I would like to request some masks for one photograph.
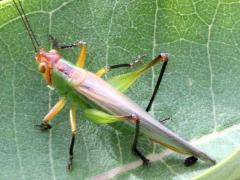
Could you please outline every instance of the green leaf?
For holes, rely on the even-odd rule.
[[[213,157],[219,162],[229,155],[240,143],[239,137],[240,123],[240,95],[239,91],[240,81],[240,65],[239,56],[240,42],[239,1],[230,0],[194,1],[185,0],[179,1],[160,0],[156,1],[146,0],[132,1],[124,0],[120,1],[94,0],[84,1],[72,0],[66,1],[62,0],[54,1],[48,0],[36,1],[24,0],[23,5],[33,29],[42,46],[49,50],[48,34],[52,35],[66,45],[81,39],[87,41],[89,50],[87,68],[94,72],[107,64],[115,64],[131,62],[139,55],[148,54],[148,61],[163,51],[170,54],[170,58],[165,76],[151,113],[158,119],[172,118],[164,123],[169,128],[194,144]],[[141,162],[132,154],[130,149],[134,133],[125,130],[119,131],[108,125],[98,125],[85,120],[80,110],[78,113],[78,130],[76,141],[74,160],[74,169],[70,174],[65,170],[68,159],[68,149],[71,137],[68,118],[68,106],[52,121],[53,128],[48,132],[41,132],[33,126],[40,123],[42,118],[58,99],[57,94],[47,88],[46,84],[38,71],[34,58],[34,52],[29,39],[21,21],[11,1],[0,1],[0,121],[0,179],[87,179],[96,177],[122,179],[190,179],[203,173],[210,167],[201,161],[191,167],[185,167],[183,163],[184,157],[168,151],[142,137],[139,146],[140,150],[154,162],[148,167],[141,167]],[[161,66],[157,65],[149,71],[126,93],[141,106],[146,108]],[[61,51],[64,57],[74,63],[79,49]],[[108,73],[107,78],[119,74],[132,71],[125,68]],[[223,168],[227,175],[228,168]]]
[[[239,179],[239,175],[240,159],[240,149],[238,148],[223,161],[222,161],[215,166],[211,168],[201,175],[195,178],[195,180],[205,180],[209,179],[213,180],[226,179]]]

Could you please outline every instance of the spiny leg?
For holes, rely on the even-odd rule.
[[[59,49],[65,49],[77,47],[80,47],[80,50],[79,55],[76,62],[76,66],[81,67],[79,68],[83,68],[85,65],[87,53],[87,43],[83,41],[76,41],[75,43],[67,45],[61,45],[58,41],[57,39],[50,35],[49,34],[49,39],[52,43],[54,48]]]
[[[161,53],[160,55],[164,60],[164,62],[162,66],[161,72],[160,72],[158,80],[156,85],[154,89],[154,91],[152,95],[148,105],[146,109],[147,113],[151,108],[152,104],[155,98],[157,92],[160,86],[161,81],[167,65],[168,59],[168,55],[164,53]],[[137,149],[137,145],[138,141],[140,126],[140,120],[136,121],[135,132],[135,134],[133,143],[132,148],[137,155],[143,160],[143,165],[145,165],[149,164],[149,160]]]
[[[132,67],[138,63],[141,62],[142,58],[146,56],[147,55],[142,55],[144,56],[141,56],[137,58],[131,63],[127,63],[119,64],[108,66],[103,67],[96,72],[96,75],[99,77],[101,77],[113,69],[124,67],[130,67],[128,68]]]
[[[67,165],[67,169],[70,170],[72,170],[73,164],[73,153],[75,141],[76,131],[77,131],[76,124],[76,104],[72,104],[69,112],[70,120],[71,132],[72,136],[70,145],[69,150],[69,161]]]
[[[168,57],[166,54],[166,61],[163,63],[162,68],[161,70],[156,84],[152,95],[150,99],[149,103],[146,109],[147,112],[151,109],[152,105],[153,102],[155,98],[161,83],[162,78],[164,74],[168,61]],[[191,157],[186,158],[184,162],[185,166],[190,166],[196,163],[198,159],[194,156],[189,156]],[[163,55],[165,55],[164,53]]]
[[[35,125],[38,127],[43,130],[50,129],[51,127],[51,125],[49,123],[62,109],[64,106],[66,102],[66,97],[62,97],[54,106],[45,116],[43,119],[41,124],[39,125]]]

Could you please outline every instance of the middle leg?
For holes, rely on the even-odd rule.
[[[86,60],[87,52],[87,43],[84,41],[76,41],[75,43],[67,45],[61,45],[56,38],[55,38],[51,35],[49,35],[49,39],[52,43],[53,44],[53,48],[60,49],[65,49],[77,47],[80,47],[80,51],[76,62],[76,66],[81,67],[79,68],[84,68]]]
[[[113,69],[124,67],[126,67],[130,68],[139,63],[140,62],[142,62],[142,58],[143,58],[147,55],[143,55],[137,58],[131,63],[127,63],[112,65],[103,67],[96,72],[96,75],[100,77],[101,77]]]
[[[71,128],[71,132],[72,136],[70,145],[69,150],[69,160],[67,166],[67,168],[69,171],[72,170],[73,164],[73,154],[75,141],[76,131],[77,133],[76,120],[76,104],[73,103],[71,106],[69,113],[70,124]]]

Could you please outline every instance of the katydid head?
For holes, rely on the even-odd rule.
[[[20,0],[13,0],[13,2],[18,12],[31,41],[34,49],[36,53],[35,59],[37,60],[39,70],[43,75],[48,84],[49,85],[53,84],[52,83],[51,79],[53,63],[56,62],[57,59],[59,59],[60,55],[58,54],[56,50],[52,50],[48,52],[47,53],[44,49],[40,48],[40,45],[36,38],[36,37],[31,27],[25,12],[23,8]]]
[[[52,83],[51,77],[52,75],[52,70],[54,66],[54,64],[56,64],[61,57],[56,50],[53,49],[48,52],[47,53],[44,49],[40,49],[36,54],[35,58],[38,64],[38,69],[43,75],[49,86],[50,85],[51,87]]]

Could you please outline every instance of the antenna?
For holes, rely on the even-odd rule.
[[[17,0],[18,4],[18,6],[15,0],[13,0],[15,6],[20,16],[25,27],[30,38],[32,42],[33,47],[34,47],[36,53],[38,50],[40,45],[39,44],[34,33],[33,32],[27,17],[20,1],[21,0]]]

